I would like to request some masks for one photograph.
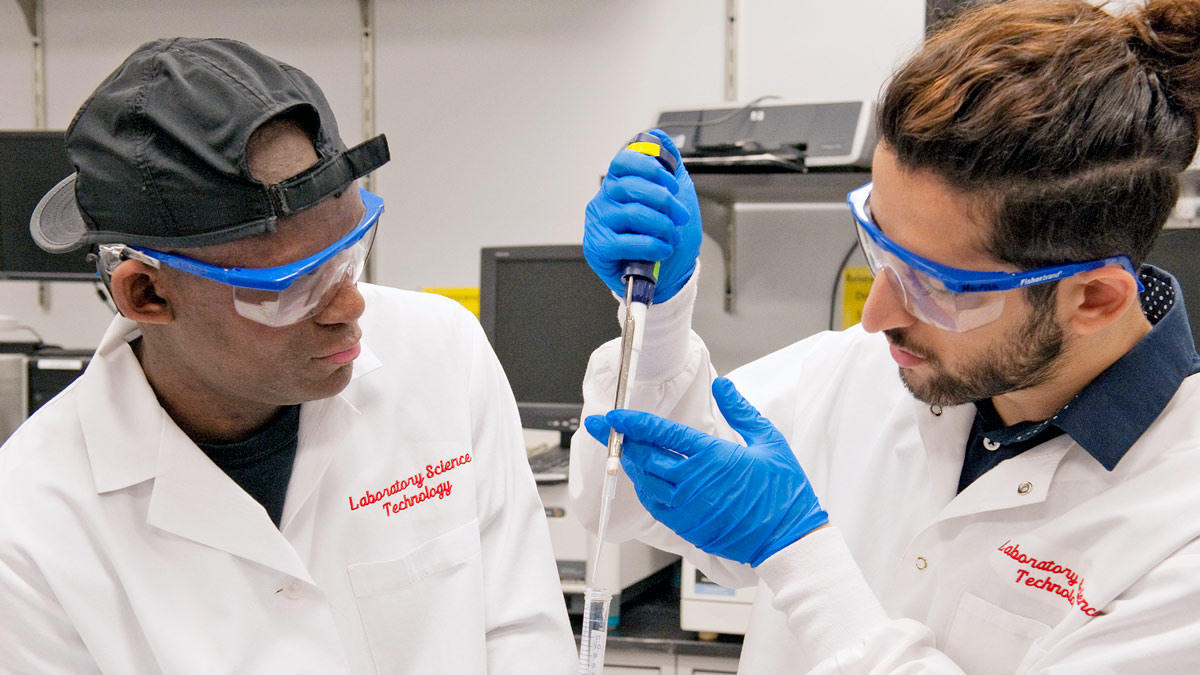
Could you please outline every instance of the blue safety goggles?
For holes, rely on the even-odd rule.
[[[324,300],[347,281],[356,282],[361,274],[371,247],[379,218],[384,208],[384,199],[360,187],[359,193],[365,208],[365,215],[352,230],[332,245],[316,254],[289,264],[266,268],[221,267],[176,254],[141,247],[118,244],[106,244],[99,247],[102,268],[111,271],[122,259],[135,259],[154,267],[164,265],[231,286],[233,290],[235,309],[240,315],[265,325],[276,327],[290,325],[312,316],[325,304]]]
[[[1139,291],[1144,290],[1129,258],[1123,255],[1085,262],[1046,267],[1018,273],[969,271],[943,265],[914,254],[886,237],[869,216],[869,199],[873,183],[868,183],[848,193],[847,200],[855,222],[859,244],[874,276],[885,270],[900,291],[907,311],[921,320],[949,331],[962,332],[987,324],[1000,316],[1005,296],[1000,292],[1061,280],[1079,273],[1114,264],[1123,266],[1137,281]]]

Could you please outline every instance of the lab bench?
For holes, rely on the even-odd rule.
[[[619,625],[609,629],[605,652],[605,675],[731,675],[736,672],[742,645],[742,636],[720,634],[715,640],[700,640],[697,633],[680,629],[680,592],[677,580],[672,583],[659,584],[622,606]],[[577,645],[580,637],[581,617],[573,614],[571,619]]]

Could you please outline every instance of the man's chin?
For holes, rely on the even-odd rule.
[[[310,382],[303,390],[296,393],[293,404],[300,404],[330,398],[339,394],[347,387],[351,380],[353,373],[353,363],[347,363],[338,367],[320,380]]]
[[[901,381],[912,396],[922,403],[933,406],[950,407],[972,402],[974,399],[953,396],[944,383],[938,383],[935,378],[923,377],[909,369],[901,368],[899,372]]]

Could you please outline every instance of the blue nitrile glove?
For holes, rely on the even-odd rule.
[[[739,394],[729,379],[717,378],[712,385],[717,406],[733,429],[747,441],[748,447],[724,440],[648,413],[617,409],[604,416],[590,416],[584,421],[588,432],[600,442],[606,444],[610,426],[625,435],[622,466],[634,485],[638,497],[650,514],[689,542],[708,553],[754,566],[829,521],[790,447],[780,432]]]
[[[654,295],[654,302],[662,302],[674,296],[684,285],[694,272],[702,235],[699,207],[694,186],[675,146],[666,133],[656,129],[649,132],[660,139],[664,149],[676,156],[677,168],[673,177],[655,157],[631,150],[621,150],[613,159],[599,191],[586,208],[583,250],[587,261],[608,287],[622,297],[625,293],[625,284],[621,278],[625,261],[636,260],[662,263]]]

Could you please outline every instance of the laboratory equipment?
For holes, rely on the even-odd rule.
[[[83,373],[93,356],[93,350],[64,349],[56,347],[43,347],[27,355],[26,360],[26,403],[27,415],[31,415],[68,386]]]
[[[626,285],[623,300],[623,321],[621,333],[620,361],[613,409],[628,408],[628,391],[630,383],[635,380],[638,360],[641,350],[647,308],[652,303],[659,270],[659,263],[644,261],[626,261],[622,278]],[[588,588],[593,587],[612,507],[620,465],[622,437],[615,429],[609,434],[595,556],[588,579]],[[659,139],[651,134],[639,133],[627,144],[626,149],[654,156],[673,176],[677,168],[675,156],[663,148]]]
[[[577,675],[597,675],[603,671],[608,624],[608,617],[611,594],[607,590],[589,588],[585,594],[585,606],[581,631],[580,655]]]
[[[1146,259],[1147,263],[1166,269],[1178,280],[1183,291],[1188,320],[1196,346],[1200,350],[1200,229],[1199,224],[1183,223],[1176,225],[1168,220],[1168,227],[1159,234],[1151,251]]]
[[[26,418],[78,378],[91,360],[92,354],[91,350],[71,350],[42,346],[40,342],[0,342],[0,443],[4,442]]]
[[[30,218],[41,197],[74,170],[67,157],[63,131],[0,131],[0,279],[48,281],[52,280],[97,281],[95,265],[86,259],[89,250],[84,249],[62,254],[53,254],[38,248],[30,234]]]
[[[728,104],[707,107],[670,109],[660,112],[656,125],[672,137],[690,172],[694,174],[707,170],[724,171],[732,167],[755,167],[766,170],[802,171],[829,167],[870,169],[876,137],[873,121],[874,107],[871,101],[806,102],[771,100],[775,97],[763,97],[741,107],[732,107]]]
[[[613,294],[588,266],[580,244],[483,248],[481,256],[480,321],[510,381],[524,427],[535,432],[558,431],[560,441],[531,459],[551,535],[552,545],[569,611],[574,615],[582,615],[585,579],[595,563],[596,537],[580,523],[569,500],[565,467],[555,460],[567,455],[571,435],[578,426],[583,403],[580,386],[591,351],[619,334]],[[634,540],[606,546],[599,559],[597,584],[613,592],[609,624],[618,623],[621,605],[662,580],[678,557]]]
[[[692,563],[684,559],[681,569],[680,612],[680,627],[684,630],[705,633],[736,634],[744,635],[748,626],[757,587],[748,587],[736,589],[723,586],[710,579]]]
[[[26,418],[26,406],[25,357],[23,353],[11,353],[0,351],[0,443],[7,439]],[[0,343],[0,350],[7,346],[3,343]]]
[[[512,387],[524,429],[560,431],[562,447],[569,447],[570,435],[578,428],[583,401],[580,387],[591,352],[603,343],[620,335],[614,319],[615,302],[610,291],[587,265],[580,245],[550,245],[546,246],[490,247],[481,249],[480,288],[480,321]]]

